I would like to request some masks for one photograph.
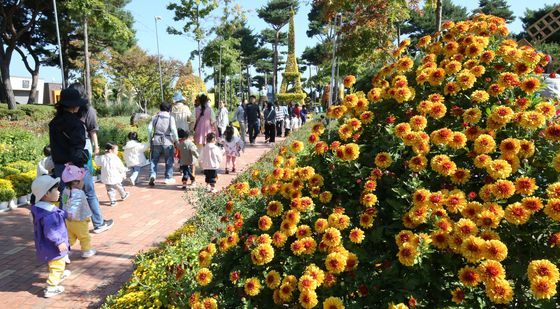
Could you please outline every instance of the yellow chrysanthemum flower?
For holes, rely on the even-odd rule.
[[[476,108],[468,108],[470,109],[466,109],[463,113],[463,118],[464,122],[471,123],[469,124],[474,124],[479,122],[482,115],[482,113],[480,109]]]
[[[503,179],[507,178],[511,175],[512,171],[512,167],[511,166],[507,161],[499,159],[492,161],[486,165],[486,170],[487,172],[492,178],[497,179]]]
[[[323,309],[345,309],[345,307],[341,299],[336,297],[332,297],[332,296],[325,299],[325,301],[323,303]]]
[[[304,308],[313,308],[318,304],[318,300],[316,292],[313,290],[305,290],[300,293],[299,300],[300,305]]]
[[[535,130],[542,127],[546,124],[546,120],[545,116],[541,113],[536,111],[529,111],[525,112],[522,112],[521,119],[518,123],[519,126],[525,129],[531,130]]]
[[[497,261],[491,260],[486,260],[481,262],[477,268],[478,272],[481,276],[482,280],[487,284],[500,280],[505,280],[505,270],[501,263]]]
[[[530,77],[522,81],[520,87],[525,93],[530,94],[534,93],[536,91],[540,88],[540,80],[534,77]]]
[[[560,275],[558,268],[555,264],[548,260],[543,259],[541,260],[534,260],[529,263],[527,271],[528,276],[530,281],[534,281],[538,278],[545,278],[552,282],[558,282]]]
[[[355,228],[350,231],[349,236],[350,241],[354,243],[359,244],[364,240],[365,236],[363,230],[362,230],[358,228]]]
[[[378,153],[375,158],[375,163],[377,167],[381,168],[385,168],[389,167],[392,163],[392,159],[389,153],[385,152],[380,152],[382,153]]]
[[[493,195],[499,200],[503,199],[507,199],[514,195],[515,193],[515,186],[511,181],[502,179],[495,182],[492,188],[493,190]]]
[[[415,264],[415,260],[418,254],[418,253],[416,245],[414,245],[410,243],[405,243],[399,248],[399,252],[397,254],[400,263],[406,266],[410,267],[414,265]]]
[[[508,253],[508,249],[506,245],[502,242],[499,240],[489,240],[485,242],[484,254],[484,258],[501,262],[502,261],[506,258]]]
[[[486,154],[494,152],[496,147],[496,144],[493,137],[489,135],[485,134],[482,134],[475,140],[474,145],[474,151],[478,153],[479,154]]]
[[[262,287],[259,279],[255,277],[252,277],[247,279],[244,285],[244,290],[247,295],[251,296],[255,296],[259,294]]]
[[[325,231],[322,237],[322,243],[330,247],[335,247],[339,245],[341,241],[341,235],[339,230],[333,227],[328,227]]]
[[[513,291],[511,286],[507,280],[503,279],[500,279],[486,285],[486,294],[491,301],[496,304],[507,304],[511,302],[513,298]]]
[[[522,204],[518,202],[509,205],[506,207],[505,212],[504,218],[510,223],[516,225],[520,225],[524,224],[530,219],[531,213],[531,212],[521,205]]]
[[[211,271],[207,268],[202,268],[197,272],[196,279],[197,283],[202,286],[206,286],[207,285],[212,281],[213,275]]]
[[[325,266],[328,271],[332,273],[337,274],[342,272],[345,270],[347,257],[345,254],[337,252],[333,252],[333,253],[328,254],[326,259],[325,262]]]
[[[549,299],[556,295],[557,286],[555,282],[543,277],[538,277],[531,281],[530,287],[532,295],[537,299]]]
[[[467,266],[459,270],[458,275],[459,279],[463,285],[473,287],[478,285],[481,281],[481,279],[477,269],[472,267]]]
[[[270,270],[266,276],[266,279],[265,279],[267,287],[270,289],[275,289],[279,286],[281,282],[281,278],[279,273],[275,270]]]

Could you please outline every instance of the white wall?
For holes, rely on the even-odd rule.
[[[31,78],[23,77],[12,76],[10,79],[16,100],[17,103],[22,104],[26,104],[28,100],[30,93],[32,80]],[[34,103],[43,104],[44,80],[39,78],[38,82],[36,92],[37,90],[37,102]]]

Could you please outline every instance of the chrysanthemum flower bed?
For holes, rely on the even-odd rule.
[[[209,241],[220,235],[227,223],[227,217],[223,216],[224,206],[229,200],[229,195],[223,194],[213,195],[210,199],[205,190],[202,189],[186,196],[187,203],[196,209],[196,214],[186,222],[184,226],[167,236],[165,241],[153,249],[136,255],[134,270],[128,282],[114,295],[108,297],[102,308],[186,308],[191,294],[198,285],[194,277],[199,269],[198,264],[199,250],[207,245]],[[269,173],[274,169],[273,163],[277,150],[265,155],[248,170],[240,174],[237,180],[247,186],[254,188],[259,187],[258,175]],[[255,205],[262,204],[263,197],[260,193],[254,196],[238,202],[235,207],[246,219],[255,215]],[[283,142],[278,143],[276,148],[280,148],[282,144],[308,136],[310,131],[309,126],[305,126],[294,132]],[[252,192],[259,191],[253,188]]]
[[[342,105],[329,108],[330,125],[316,123],[306,144],[298,141],[279,151],[272,173],[253,176],[262,180],[261,188],[252,188],[243,182],[232,185],[223,207],[227,224],[221,235],[199,251],[195,280],[199,284],[189,301],[192,308],[265,308],[269,306],[340,308],[399,308],[412,307],[435,308],[474,308],[495,306],[557,308],[558,263],[560,258],[560,185],[558,181],[560,128],[556,112],[558,103],[538,96],[546,56],[507,38],[508,31],[503,19],[481,14],[470,21],[445,23],[441,34],[423,37],[414,48],[405,40],[394,53],[394,61],[383,68],[372,81],[373,88],[368,93],[352,92],[353,77],[344,80],[349,91]],[[262,195],[254,207],[255,215],[245,218],[237,206]]]

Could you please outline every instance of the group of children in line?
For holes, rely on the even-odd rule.
[[[79,240],[83,258],[88,258],[96,254],[96,250],[92,248],[89,227],[92,214],[84,190],[84,178],[87,172],[83,167],[67,164],[60,178],[51,177],[54,166],[50,158],[49,147],[44,147],[45,158],[38,164],[38,177],[32,182],[32,191],[34,202],[31,211],[34,227],[34,235],[37,258],[43,262],[47,262],[49,271],[44,296],[48,298],[64,292],[64,287],[60,283],[70,275],[71,271],[66,269],[66,264],[70,263],[69,254],[70,248]],[[215,186],[218,175],[218,170],[225,154],[226,158],[225,174],[229,174],[229,164],[231,164],[231,172],[236,172],[236,161],[244,147],[243,143],[231,123],[226,129],[223,137],[218,145],[215,133],[209,133],[206,137],[206,142],[200,154],[189,133],[183,130],[178,131],[179,140],[177,144],[179,163],[182,173],[183,188],[195,185],[194,166],[198,160],[203,169],[208,192],[217,192]],[[122,201],[130,195],[121,184],[126,177],[127,169],[118,156],[118,145],[109,141],[105,148],[105,154],[94,157],[96,164],[101,167],[100,179],[105,185],[111,206],[116,206],[116,190],[120,195]],[[148,145],[140,143],[136,132],[130,132],[128,136],[128,141],[124,147],[124,158],[127,166],[131,171],[129,179],[132,186],[136,183],[139,171],[147,162],[144,152],[148,149]]]

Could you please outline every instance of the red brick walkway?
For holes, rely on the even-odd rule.
[[[176,173],[177,186],[166,186],[162,183],[157,183],[155,188],[147,187],[146,174],[149,168],[144,167],[140,183],[135,187],[126,187],[132,195],[126,201],[118,203],[116,207],[109,207],[107,195],[103,185],[96,183],[96,190],[104,217],[114,219],[116,225],[110,230],[100,234],[92,234],[93,247],[97,249],[97,255],[86,260],[81,258],[79,252],[71,256],[73,262],[66,267],[73,273],[63,284],[66,290],[63,294],[49,299],[43,298],[42,290],[45,285],[47,270],[46,264],[40,264],[35,258],[33,239],[33,227],[30,220],[29,207],[20,208],[0,214],[0,308],[98,308],[107,295],[114,294],[131,275],[133,258],[139,251],[146,250],[165,239],[168,234],[180,227],[185,220],[192,216],[193,210],[183,199],[184,191],[179,188],[180,175]],[[247,146],[244,154],[237,160],[238,172],[244,170],[269,150],[270,146],[262,143],[263,138],[259,137],[255,146]],[[218,187],[222,188],[231,182],[237,174],[221,174],[218,180]],[[204,185],[204,175],[197,175],[197,182]],[[161,173],[164,168],[158,168]]]

